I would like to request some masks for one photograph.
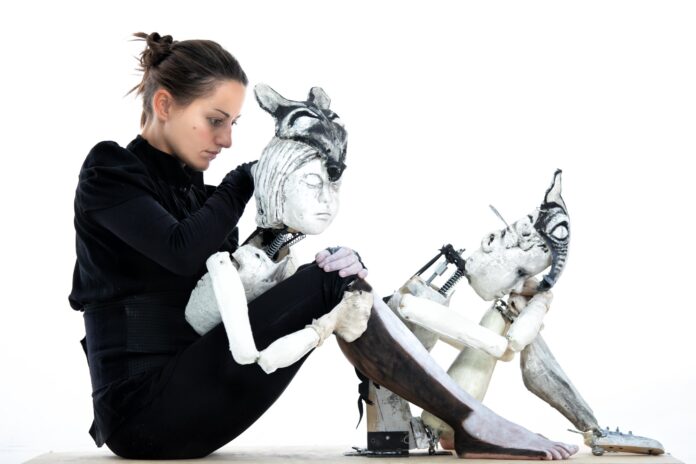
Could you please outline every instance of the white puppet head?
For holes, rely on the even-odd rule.
[[[255,197],[257,205],[257,226],[266,229],[277,229],[287,227],[292,230],[308,234],[320,234],[329,226],[338,211],[340,178],[345,168],[346,142],[346,132],[335,113],[329,109],[330,100],[321,88],[315,87],[310,90],[308,100],[303,102],[287,100],[268,86],[260,84],[255,87],[256,98],[260,105],[276,119],[276,134],[266,147],[258,162],[254,167]]]
[[[566,263],[570,234],[568,213],[561,195],[561,171],[557,170],[553,182],[547,191],[543,202],[539,208],[506,228],[489,234],[483,238],[480,248],[472,253],[466,260],[466,274],[471,286],[482,299],[489,300],[504,297],[512,291],[520,292],[527,278],[540,273],[551,265],[551,270],[543,279],[539,286],[539,290],[548,290],[556,283]]]

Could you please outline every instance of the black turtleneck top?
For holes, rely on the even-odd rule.
[[[253,191],[253,179],[250,172],[251,163],[246,163],[229,172],[218,187],[203,185],[203,174],[186,167],[175,157],[159,150],[139,135],[124,148],[111,141],[100,142],[91,149],[81,169],[74,202],[77,256],[69,301],[72,308],[80,311],[88,304],[111,302],[130,295],[172,291],[190,291],[205,272],[205,260],[216,251],[234,251],[238,245],[237,223]]]

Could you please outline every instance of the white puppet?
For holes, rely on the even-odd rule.
[[[339,180],[345,167],[345,132],[336,115],[329,108],[329,99],[320,88],[313,88],[306,102],[289,101],[267,86],[256,86],[255,91],[259,104],[276,118],[276,134],[253,169],[257,207],[257,231],[230,257],[228,253],[217,253],[207,260],[208,272],[193,291],[186,309],[186,319],[198,333],[203,334],[222,321],[227,334],[233,358],[240,364],[258,363],[267,374],[296,362],[333,332],[338,335],[339,346],[356,368],[425,408],[438,412],[441,417],[450,415],[448,424],[456,429],[457,453],[461,456],[528,456],[560,459],[575,453],[576,447],[548,440],[504,420],[463,393],[429,355],[386,305],[372,291],[363,279],[355,279],[343,293],[342,299],[334,309],[303,329],[279,339],[260,352],[256,348],[249,322],[247,302],[295,272],[295,263],[287,248],[305,233],[320,234],[330,223],[338,209]]]
[[[447,372],[463,389],[482,402],[498,359],[508,361],[521,351],[521,370],[526,387],[560,412],[584,435],[585,441],[595,454],[601,454],[606,450],[658,454],[665,452],[660,443],[652,439],[602,430],[589,407],[558,364],[539,333],[552,299],[551,289],[559,278],[566,264],[570,234],[568,213],[561,195],[561,170],[555,173],[552,185],[547,191],[541,206],[531,213],[501,230],[484,236],[480,247],[465,259],[450,246],[446,247],[389,299],[389,305],[404,321],[429,351],[440,338],[462,351]],[[407,404],[385,389],[377,390],[372,386],[370,396],[376,403],[368,410],[368,428],[375,430],[398,426],[399,421],[408,429],[416,447],[433,446],[433,441],[439,438],[445,448],[451,448],[453,441],[451,429],[431,413],[424,411],[421,421],[411,420]],[[494,302],[478,324],[459,313],[448,308],[453,286],[461,277],[466,277],[470,285],[482,299]],[[444,273],[447,263],[456,264],[457,272],[439,289],[432,284],[433,278]],[[446,257],[428,280],[420,276],[442,256]],[[552,270],[539,282],[534,277],[550,266]]]
[[[259,84],[255,88],[255,94],[260,106],[276,118],[276,134],[266,147],[257,164],[252,167],[255,189],[257,231],[230,256],[227,252],[215,253],[206,262],[208,273],[202,277],[193,291],[186,309],[186,319],[201,336],[222,321],[227,333],[233,358],[240,364],[258,363],[267,374],[294,363],[334,332],[348,342],[356,340],[365,330],[373,299],[368,285],[359,279],[346,290],[340,303],[331,311],[303,329],[279,339],[260,352],[256,349],[249,321],[247,303],[294,273],[297,268],[290,246],[306,234],[320,234],[329,226],[338,210],[340,178],[345,167],[346,133],[336,114],[329,109],[330,100],[321,88],[313,87],[306,102],[287,100],[268,86]]]

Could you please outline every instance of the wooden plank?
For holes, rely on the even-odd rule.
[[[453,462],[454,456],[429,456],[425,453],[417,455],[412,454],[410,458],[376,458],[344,456],[343,453],[351,450],[332,447],[284,447],[272,448],[250,447],[225,447],[224,449],[203,459],[189,460],[178,460],[138,461],[143,464],[158,464],[173,463],[178,464],[212,462],[219,463],[249,464],[262,463],[279,463],[290,464],[310,462],[357,464],[385,462],[389,464],[427,462],[446,463]],[[581,452],[567,461],[576,464],[685,464],[671,455],[651,456],[617,453],[607,453],[601,457],[593,456],[589,451]],[[113,455],[100,452],[62,452],[60,453],[47,453],[27,461],[27,464],[69,463],[84,464],[97,464],[112,463],[124,460]],[[466,459],[465,464],[505,464],[540,463],[536,460],[498,460]]]

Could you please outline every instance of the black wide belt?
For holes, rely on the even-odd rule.
[[[163,365],[180,350],[197,340],[199,336],[185,320],[184,313],[190,292],[168,292],[130,296],[114,302],[85,305],[84,310],[86,337],[84,345],[89,364],[93,390],[96,390],[114,381],[132,376]]]

